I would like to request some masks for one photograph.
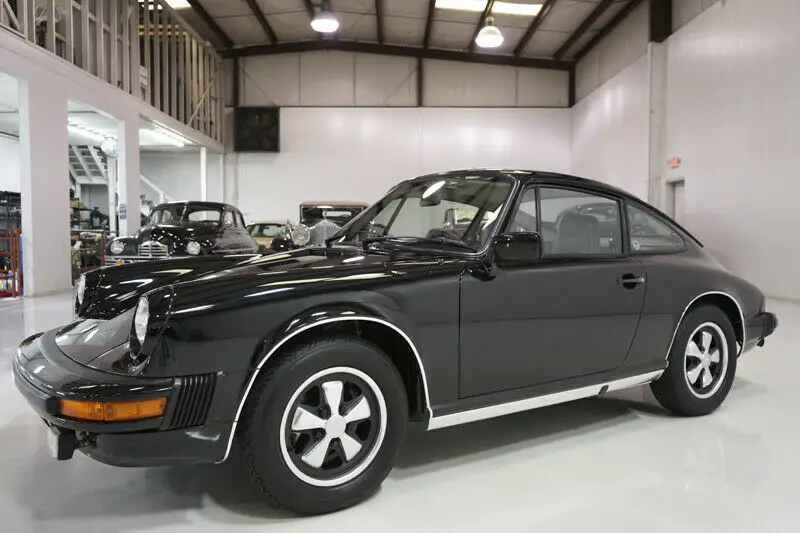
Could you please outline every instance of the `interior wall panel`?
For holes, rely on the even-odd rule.
[[[797,199],[800,195],[800,181],[797,176],[800,165],[800,145],[797,134],[800,123],[800,71],[796,68],[800,47],[797,31],[800,26],[800,3],[795,0],[727,0],[715,4],[687,24],[668,40],[667,125],[667,156],[681,157],[682,165],[666,174],[669,179],[685,178],[685,215],[687,225],[725,265],[760,286],[768,295],[800,299],[800,284],[796,274],[800,256],[797,234]]]
[[[19,141],[1,136],[0,137],[0,164],[3,166],[0,169],[0,191],[21,192],[20,160],[20,152]]]
[[[602,181],[622,188],[643,199],[648,199],[650,103],[649,92],[650,80],[647,56],[644,56],[578,103],[572,109],[571,173]]]
[[[320,51],[303,53],[248,57],[240,59],[241,77],[241,104],[250,106],[273,105],[283,107],[308,106],[412,107],[417,105],[417,59],[405,57],[393,57],[338,51]],[[425,59],[423,82],[424,105],[438,107],[568,107],[568,72],[493,65],[473,64]]]
[[[644,2],[632,12],[607,36],[579,62],[576,68],[576,95],[578,100],[582,99],[604,83],[623,71],[634,62],[646,54],[649,40],[649,2]]]
[[[460,168],[514,166],[565,172],[569,169],[570,116],[568,109],[443,109],[421,108],[287,108],[281,110],[281,152],[277,154],[237,154],[233,180],[226,180],[226,192],[237,189],[235,201],[249,219],[260,217],[297,219],[298,203],[310,199],[375,201],[400,180],[426,173]]]

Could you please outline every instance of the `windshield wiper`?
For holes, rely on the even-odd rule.
[[[475,252],[474,248],[459,240],[446,238],[447,237],[405,237],[384,236],[366,239],[362,242],[365,251],[372,244],[382,242],[393,241],[402,243],[417,244],[442,244],[470,251],[471,252]]]

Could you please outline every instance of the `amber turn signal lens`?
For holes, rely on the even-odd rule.
[[[136,401],[114,402],[88,402],[64,399],[60,399],[60,410],[62,415],[71,418],[86,420],[112,422],[144,419],[162,416],[166,407],[167,397]]]

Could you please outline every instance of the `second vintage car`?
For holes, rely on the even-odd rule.
[[[580,178],[519,170],[467,170],[430,175],[403,182],[322,245],[282,253],[190,258],[173,267],[147,263],[97,269],[81,278],[76,297],[76,322],[23,340],[11,365],[16,385],[43,423],[54,457],[67,460],[76,450],[110,465],[137,466],[226,461],[235,448],[252,480],[270,501],[306,513],[323,513],[354,505],[375,492],[392,468],[411,420],[434,430],[650,383],[658,402],[679,416],[704,416],[719,408],[731,389],[741,355],[763,344],[778,324],[759,289],[717,264],[698,240],[664,214],[619,189]]]
[[[248,232],[241,213],[237,208],[227,204],[212,202],[188,201],[161,204],[153,208],[144,226],[133,236],[116,238],[107,244],[105,260],[106,264],[120,264],[188,256],[200,256],[220,254],[255,253],[260,247]]]

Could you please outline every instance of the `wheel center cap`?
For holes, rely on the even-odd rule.
[[[332,415],[326,422],[325,428],[327,435],[331,438],[338,438],[342,436],[345,432],[347,424],[343,416],[339,415]]]

